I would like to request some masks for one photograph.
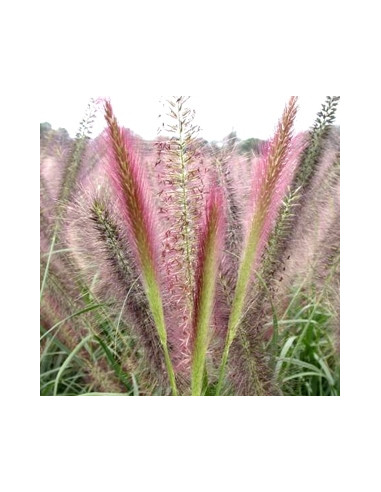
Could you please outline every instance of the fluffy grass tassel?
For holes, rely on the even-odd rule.
[[[206,218],[200,233],[200,241],[198,253],[198,264],[196,278],[196,288],[194,318],[194,333],[195,337],[193,353],[192,370],[192,396],[200,396],[202,393],[202,387],[204,376],[206,354],[211,334],[210,327],[213,310],[220,253],[222,248],[224,233],[224,223],[223,194],[218,190],[212,190],[207,202],[207,209]]]
[[[148,301],[164,353],[165,362],[173,395],[178,395],[173,367],[169,354],[163,306],[158,277],[158,267],[157,252],[155,246],[155,240],[154,221],[152,215],[153,208],[150,204],[149,193],[141,164],[138,159],[131,134],[126,130],[120,128],[114,115],[110,101],[105,101],[105,116],[108,127],[108,144],[110,151],[109,169],[111,180],[120,203],[121,211],[129,231],[133,249],[135,251],[137,263],[140,268]]]
[[[281,205],[283,196],[292,178],[290,167],[294,166],[294,159],[290,159],[292,151],[292,129],[297,110],[297,98],[293,96],[286,107],[274,137],[265,150],[264,156],[257,164],[256,172],[254,174],[251,204],[254,210],[249,212],[246,244],[243,251],[239,268],[237,282],[229,319],[226,339],[221,363],[216,395],[220,393],[224,379],[231,344],[235,338],[245,309],[245,303],[254,269],[265,243],[275,224],[277,214]]]

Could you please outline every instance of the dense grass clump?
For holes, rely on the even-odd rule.
[[[161,123],[164,132],[155,143],[144,141],[119,124],[109,100],[91,101],[74,141],[64,130],[55,131],[47,124],[41,125],[41,395],[185,395],[202,396],[232,395],[339,396],[339,129],[333,126],[339,96],[328,96],[310,132],[295,135],[293,129],[297,108],[297,97],[292,95],[270,141],[240,144],[238,139],[225,139],[222,145],[210,144],[201,138],[187,96],[172,96]],[[91,126],[98,113],[105,118],[106,130],[92,140]]]

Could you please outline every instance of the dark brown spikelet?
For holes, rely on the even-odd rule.
[[[265,341],[264,333],[254,327],[250,324],[243,322],[236,339],[233,343],[231,349],[231,361],[229,367],[229,380],[234,390],[234,395],[247,396],[274,396],[279,394],[273,375],[271,355],[265,347]],[[255,314],[263,319],[263,314],[256,309]]]
[[[67,229],[67,237],[68,243],[72,249],[72,255],[81,272],[83,281],[90,286],[93,293],[99,301],[108,304],[109,313],[115,324],[122,324],[130,333],[138,338],[144,352],[146,361],[156,379],[160,380],[163,373],[163,357],[160,344],[144,290],[141,277],[139,276],[132,252],[128,248],[128,242],[125,237],[127,233],[120,224],[107,196],[94,193],[87,190],[78,198],[77,203],[71,210],[70,219]]]

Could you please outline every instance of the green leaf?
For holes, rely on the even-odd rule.
[[[296,336],[290,336],[286,341],[281,351],[280,356],[277,363],[275,367],[275,377],[278,378],[283,362],[287,353],[297,338]]]
[[[57,397],[58,385],[64,371],[69,365],[71,361],[74,357],[82,348],[85,344],[93,338],[92,334],[84,338],[75,348],[70,354],[62,365],[58,373],[54,384],[54,388],[53,395]]]
[[[312,372],[303,372],[299,373],[283,378],[282,382],[284,383],[294,379],[302,378],[308,376],[314,376],[321,377],[321,373],[314,372],[310,371]]]
[[[99,336],[93,337],[98,341],[111,365],[117,377],[120,381],[127,389],[129,391],[131,391],[131,385],[126,374],[124,372],[121,366],[117,363],[109,349],[103,341]],[[134,385],[134,379],[135,379],[133,375],[131,375],[132,380]]]
[[[323,359],[315,353],[314,356],[316,360],[317,360],[321,367],[324,372],[326,378],[331,386],[334,386],[335,384],[334,378],[333,377],[329,368]]]
[[[317,373],[321,376],[321,375],[325,376],[319,369],[319,368],[314,365],[300,360],[295,358],[279,358],[278,360],[282,362],[288,362],[289,364],[304,368],[309,369]]]

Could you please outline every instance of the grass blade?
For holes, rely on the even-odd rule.
[[[60,369],[55,380],[54,387],[53,396],[57,396],[58,386],[60,380],[64,371],[69,365],[71,361],[75,356],[82,348],[85,344],[93,338],[92,334],[84,338],[70,354],[60,368]]]

